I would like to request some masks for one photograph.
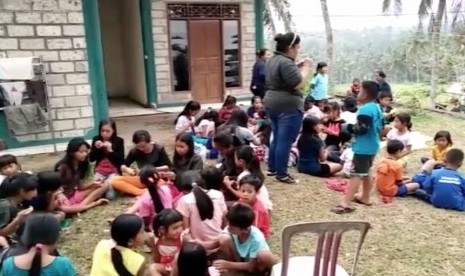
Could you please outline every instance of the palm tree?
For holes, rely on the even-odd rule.
[[[333,63],[334,57],[334,51],[333,33],[330,18],[328,9],[327,2],[326,0],[320,0],[320,1],[323,17],[325,23],[325,27],[327,46],[327,53],[328,63],[331,65]]]
[[[435,100],[438,89],[439,57],[440,34],[442,29],[442,24],[447,12],[446,9],[447,0],[439,0],[435,15],[432,11],[433,5],[433,0],[421,0],[419,5],[418,14],[420,20],[430,16],[430,24],[429,29],[431,33],[431,49],[432,53],[431,66],[431,89],[429,97],[431,107],[435,107]],[[463,0],[452,0],[451,11],[453,16],[452,25],[454,29],[462,22],[461,17],[462,12],[461,9],[464,2]],[[383,0],[383,5],[382,9],[386,14],[394,5],[394,13],[399,16],[402,12],[402,0]]]
[[[264,0],[265,9],[264,12],[264,22],[267,27],[269,32],[272,36],[276,35],[276,23],[273,14],[277,14],[278,20],[282,21],[286,32],[291,32],[294,28],[294,24],[292,20],[292,16],[289,9],[290,8],[290,4],[288,0]]]

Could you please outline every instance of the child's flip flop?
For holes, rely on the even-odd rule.
[[[331,209],[331,213],[332,212],[336,214],[346,214],[351,213],[355,211],[355,208],[347,207],[345,207],[341,205],[337,205],[337,206]]]
[[[370,202],[368,203],[361,201],[358,197],[354,197],[352,201],[352,202],[363,205],[367,206],[371,206],[374,204]]]

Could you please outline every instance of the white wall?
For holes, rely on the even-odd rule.
[[[127,96],[128,92],[128,88],[124,67],[123,52],[122,35],[120,19],[122,18],[121,9],[121,1],[113,0],[99,0],[99,6],[101,26],[102,44],[104,60],[105,72],[107,88],[109,97],[118,97]]]
[[[122,11],[121,24],[122,35],[123,55],[125,63],[125,71],[128,90],[129,90],[128,97],[133,100],[143,105],[147,104],[147,97],[145,76],[144,57],[142,34],[140,13],[139,6],[139,0],[121,0]]]

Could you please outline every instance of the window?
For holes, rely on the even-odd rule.
[[[240,78],[240,47],[239,26],[239,20],[222,20],[223,28],[223,38],[224,60],[225,87],[232,87],[241,87]]]
[[[187,21],[183,20],[170,20],[169,24],[170,32],[170,44],[171,48],[170,52],[172,61],[172,65],[173,75],[172,79],[173,83],[174,91],[190,91],[189,61],[188,50],[188,34]]]

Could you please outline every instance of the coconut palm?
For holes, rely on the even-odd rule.
[[[292,20],[292,16],[290,12],[290,4],[288,0],[264,0],[264,7],[265,5],[264,14],[264,22],[268,29],[268,33],[273,36],[276,35],[276,23],[273,14],[277,14],[277,19],[283,22],[284,26],[286,32],[291,32],[294,28],[294,24]]]
[[[327,53],[328,63],[331,65],[333,63],[334,55],[334,51],[333,33],[330,18],[328,9],[327,2],[326,0],[320,0],[320,1],[323,17],[325,24],[326,39],[327,45]]]
[[[421,0],[418,11],[418,15],[421,23],[423,18],[430,17],[430,25],[428,29],[431,33],[431,49],[432,53],[431,66],[431,89],[429,97],[431,106],[434,107],[436,95],[438,88],[439,58],[440,34],[441,34],[443,21],[447,18],[447,13],[446,8],[447,4],[447,0],[439,0],[436,13],[433,13],[433,0]],[[461,0],[451,0],[452,28],[454,29],[463,24],[463,20],[461,9],[465,1]],[[383,6],[382,8],[383,12],[387,12],[393,8],[395,14],[400,15],[402,12],[402,0],[383,0]]]

